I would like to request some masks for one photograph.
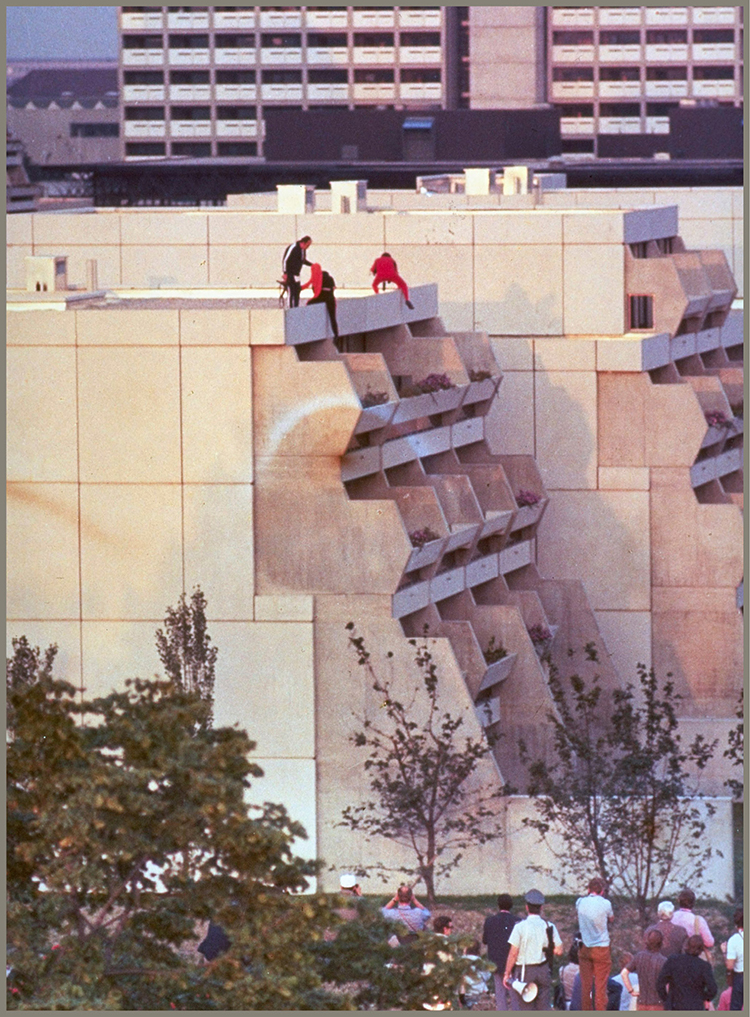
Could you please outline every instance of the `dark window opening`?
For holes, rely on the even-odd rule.
[[[257,108],[254,106],[219,106],[217,109],[217,120],[255,120],[257,117]]]
[[[400,35],[400,46],[423,47],[439,47],[441,43],[441,37],[439,32],[404,32],[402,31]]]
[[[600,116],[605,117],[640,117],[640,105],[637,103],[601,103],[599,108]]]
[[[122,44],[124,49],[161,49],[163,46],[163,39],[161,35],[124,35]]]
[[[594,109],[593,104],[566,104],[558,105],[561,117],[593,117],[594,113]]]
[[[667,66],[657,66],[655,67],[647,67],[646,72],[646,79],[650,81],[663,81],[678,80],[683,81],[687,79],[687,68],[683,66],[665,67]]]
[[[164,75],[162,71],[148,71],[144,70],[130,71],[126,70],[124,73],[124,85],[134,84],[149,85],[156,85],[163,84],[164,80]]]
[[[646,108],[646,115],[649,117],[665,117],[669,116],[670,112],[679,107],[678,101],[673,103],[647,103]]]
[[[169,34],[169,47],[177,49],[207,49],[209,45],[209,39],[208,35],[200,34],[202,35]]]
[[[210,75],[209,71],[195,70],[173,70],[169,72],[169,78],[170,84],[175,85],[180,84],[184,85],[199,84],[206,84],[210,83]]]
[[[629,245],[632,256],[637,259],[643,259],[647,258],[648,242],[646,241],[633,243]]]
[[[393,47],[394,43],[394,37],[393,33],[355,33],[354,38],[354,45],[357,47],[379,47],[377,48]]]
[[[693,71],[693,80],[734,80],[734,66],[694,66]]]
[[[255,36],[250,34],[238,34],[217,34],[215,37],[215,47],[221,49],[225,48],[229,49],[240,48],[255,48]]]
[[[219,156],[257,156],[257,144],[254,142],[241,142],[234,141],[230,142],[218,142],[217,151]]]
[[[640,44],[641,40],[641,34],[639,30],[601,30],[599,34],[599,41],[600,45],[629,45]]]
[[[262,84],[301,84],[302,80],[302,74],[301,70],[264,70],[262,73]]]
[[[314,69],[312,68],[308,70],[308,80],[310,84],[348,84],[348,73],[346,69]]]
[[[641,330],[653,328],[653,296],[647,295],[630,295],[629,300],[630,322],[630,330]]]
[[[441,80],[441,70],[438,68],[402,68],[400,74],[401,83],[439,83]]]
[[[599,72],[599,81],[640,81],[640,69],[637,67],[600,67]]]
[[[172,142],[172,155],[179,155],[193,157],[211,157],[211,142]]]
[[[308,48],[345,48],[347,45],[347,37],[345,33],[308,33],[307,38],[307,44]]]
[[[115,123],[70,123],[70,137],[92,138],[119,137],[119,124]]]
[[[165,117],[164,106],[152,107],[145,106],[143,107],[125,107],[125,121],[132,121],[151,120],[158,121],[162,121]]]
[[[354,74],[354,79],[355,83],[393,83],[395,78],[393,69],[355,69]]]
[[[210,107],[206,106],[171,106],[171,119],[181,121],[194,120],[203,121],[211,119],[211,114]]]
[[[693,29],[693,43],[705,43],[709,44],[716,43],[734,43],[735,39],[733,29]]]
[[[125,147],[126,155],[143,156],[164,156],[166,153],[166,147],[164,143],[142,142],[127,142]]]
[[[253,70],[216,70],[216,84],[256,84],[256,72]]]
[[[593,67],[555,67],[553,70],[553,81],[569,82],[588,81],[594,81],[594,75]]]
[[[261,35],[261,43],[263,48],[301,48],[301,35],[294,33],[269,33]]]
[[[674,45],[687,43],[687,31],[678,29],[668,30],[664,29],[647,30],[646,35],[646,43],[652,45]]]
[[[594,35],[592,31],[555,31],[553,34],[553,45],[593,45],[594,39]]]

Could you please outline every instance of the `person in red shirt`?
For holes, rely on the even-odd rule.
[[[300,288],[303,290],[310,287],[314,296],[307,301],[307,305],[322,303],[326,305],[333,332],[334,338],[338,338],[338,329],[336,312],[335,281],[329,273],[321,268],[320,263],[312,263],[311,268],[311,278]]]
[[[373,289],[377,294],[380,283],[393,282],[401,291],[405,298],[406,306],[411,310],[415,309],[410,301],[409,296],[409,290],[405,281],[399,276],[396,261],[385,251],[380,257],[376,259],[371,267],[371,272],[374,276],[373,285]]]

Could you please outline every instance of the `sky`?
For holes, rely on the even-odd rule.
[[[116,59],[118,54],[117,41],[117,6],[92,6],[84,7],[57,6],[7,6],[6,11],[7,45],[6,54],[7,60],[32,59]]]

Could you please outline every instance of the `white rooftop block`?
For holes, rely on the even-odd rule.
[[[495,186],[495,172],[487,168],[480,167],[476,168],[468,168],[464,169],[465,184],[465,195],[489,195]]]
[[[331,195],[331,212],[342,214],[367,211],[367,180],[345,180],[343,181],[331,181],[330,185]]]
[[[30,292],[49,292],[67,290],[67,258],[63,256],[25,256],[26,270],[26,289]]]
[[[503,168],[503,195],[528,194],[529,188],[529,167],[525,166],[507,166]]]
[[[288,214],[304,214],[314,212],[315,208],[315,188],[311,185],[277,185],[277,209],[279,213]]]

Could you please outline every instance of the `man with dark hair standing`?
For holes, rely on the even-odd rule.
[[[694,909],[696,901],[696,894],[690,888],[683,888],[678,895],[677,901],[679,910],[672,917],[673,924],[683,927],[688,935],[700,935],[704,948],[709,952],[714,945],[714,938],[705,919],[701,916],[695,914]]]
[[[530,889],[525,896],[527,917],[513,926],[509,936],[510,947],[504,973],[504,985],[510,990],[511,1010],[536,1010],[549,1011],[551,1003],[552,963],[551,952],[558,956],[563,952],[562,940],[556,927],[541,916],[541,910],[545,900],[544,896],[538,889]],[[525,1001],[512,985],[513,977],[525,983],[535,983],[537,991],[533,1000]]]
[[[299,278],[303,265],[312,265],[306,258],[306,253],[312,242],[310,236],[305,236],[294,243],[287,246],[282,259],[283,281],[286,285],[289,292],[290,307],[298,307],[301,287]]]
[[[726,955],[726,966],[732,989],[729,1009],[735,1011],[743,1011],[744,951],[744,910],[741,906],[734,912],[734,921],[737,931],[728,941]]]
[[[588,895],[577,900],[576,907],[582,942],[579,952],[579,960],[582,996],[581,1001],[582,1010],[592,1010],[592,981],[594,985],[594,1010],[607,1010],[607,985],[611,969],[611,954],[608,922],[613,918],[612,904],[603,895],[606,887],[604,881],[599,877],[593,877],[588,884]]]
[[[710,964],[699,956],[705,947],[700,933],[688,937],[683,954],[670,956],[665,962],[657,978],[657,991],[667,1010],[701,1011],[706,1008],[705,1004],[717,994],[717,987]]]
[[[483,943],[488,946],[487,955],[488,959],[496,965],[494,977],[496,1005],[495,1009],[499,1011],[510,1011],[510,1002],[509,993],[503,982],[503,977],[510,945],[508,941],[508,937],[513,927],[521,919],[511,913],[513,902],[510,894],[504,893],[499,895],[497,901],[498,913],[490,916],[485,920],[483,934]]]

